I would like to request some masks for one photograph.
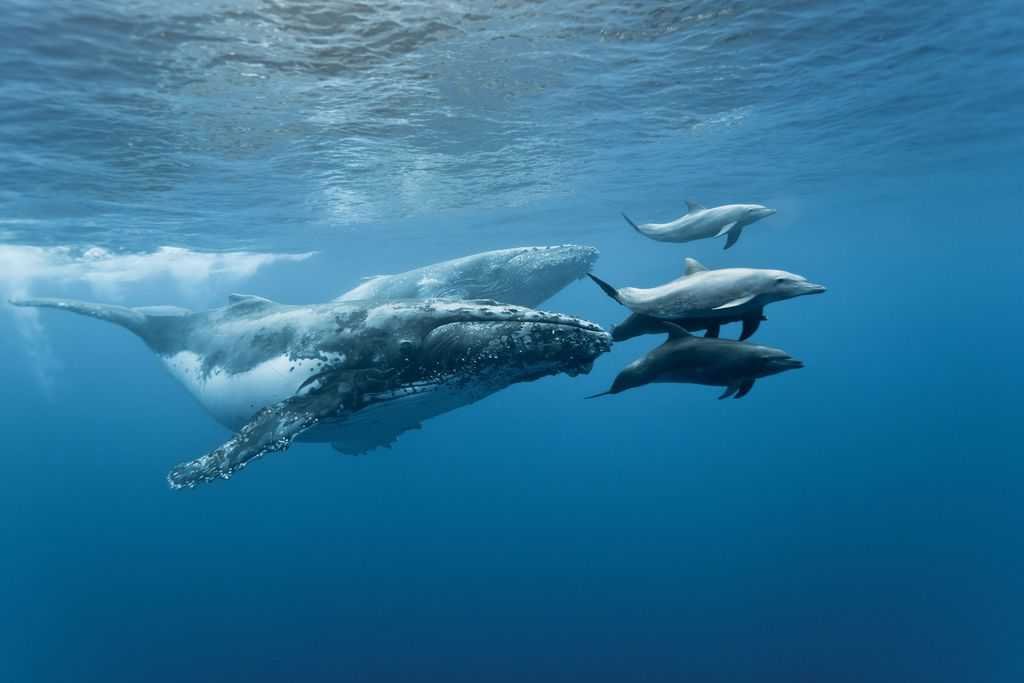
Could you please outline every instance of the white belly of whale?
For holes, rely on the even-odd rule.
[[[169,371],[219,423],[237,432],[243,426],[262,408],[292,397],[305,380],[319,371],[322,361],[310,359],[294,361],[283,355],[268,360],[244,372],[229,373],[221,369],[216,369],[207,374],[203,372],[201,356],[191,351],[183,351],[171,356],[162,358]]]

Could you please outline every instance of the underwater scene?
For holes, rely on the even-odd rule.
[[[0,567],[0,682],[23,683],[286,681],[602,681],[1000,683],[1024,682],[1024,359],[1024,7],[1018,2],[731,2],[195,0],[0,0]]]

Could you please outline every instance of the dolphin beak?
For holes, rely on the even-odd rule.
[[[807,294],[820,294],[826,292],[827,288],[823,285],[811,283],[808,288]]]

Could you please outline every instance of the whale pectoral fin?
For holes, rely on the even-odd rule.
[[[338,398],[327,393],[295,396],[262,409],[231,439],[215,450],[197,459],[177,465],[170,470],[167,478],[171,489],[192,488],[200,484],[220,478],[225,480],[255,459],[268,453],[286,450],[297,437],[326,418],[337,414],[339,406]]]
[[[720,310],[738,307],[750,302],[756,296],[753,294],[741,297],[740,297],[713,308],[712,310]]]
[[[754,379],[750,379],[744,381],[740,383],[738,392],[734,396],[735,399],[739,399],[747,395],[750,391],[754,385],[755,381]]]
[[[743,326],[739,340],[744,341],[753,335],[758,329],[763,319],[763,310],[742,319]]]
[[[726,240],[724,247],[724,249],[729,249],[736,243],[742,233],[743,227],[737,226],[730,231]]]
[[[737,392],[739,385],[731,385],[727,386],[723,393],[718,397],[718,400],[722,400],[728,398]]]
[[[720,334],[720,324],[712,324],[707,328],[704,336],[707,338],[718,338]]]
[[[726,224],[722,226],[722,227],[714,237],[717,238],[727,234],[737,225],[737,221],[733,221]]]

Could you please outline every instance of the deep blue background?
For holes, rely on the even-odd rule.
[[[614,284],[648,286],[676,277],[687,254],[711,266],[783,267],[829,286],[827,295],[773,305],[755,341],[787,349],[807,368],[764,380],[742,401],[716,401],[717,389],[661,385],[585,403],[656,338],[618,344],[588,375],[517,386],[403,436],[392,450],[347,458],[322,445],[300,445],[258,463],[230,481],[175,494],[163,482],[169,466],[204,453],[228,437],[123,329],[53,312],[42,314],[53,386],[43,390],[26,342],[9,315],[0,315],[0,520],[0,681],[510,680],[891,681],[1010,683],[1024,679],[1024,608],[1022,358],[1021,267],[1024,263],[1021,140],[1005,127],[1023,111],[1019,84],[972,82],[955,48],[992,61],[989,75],[1019,63],[1019,13],[997,3],[980,16],[948,10],[932,26],[924,15],[906,26],[942,28],[925,80],[945,78],[965,88],[921,105],[920,130],[904,138],[911,113],[876,111],[867,131],[850,118],[839,128],[876,147],[855,160],[838,128],[809,147],[772,142],[773,120],[788,110],[784,94],[762,111],[755,128],[720,132],[729,152],[717,156],[699,131],[668,138],[635,160],[635,171],[676,158],[708,172],[601,190],[630,171],[600,159],[565,196],[409,213],[338,230],[287,231],[262,246],[317,248],[321,254],[304,263],[273,266],[241,285],[213,282],[184,293],[171,282],[145,281],[121,293],[125,304],[219,305],[234,288],[286,302],[326,301],[373,272],[392,272],[488,248],[575,241],[601,248],[597,271]],[[688,197],[708,205],[755,200],[780,209],[724,253],[720,241],[681,246],[644,241],[617,218],[623,208],[642,220],[668,219]],[[589,283],[580,281],[544,306],[611,325],[625,313]],[[116,250],[133,212],[126,205],[115,226],[92,223],[88,237]],[[251,244],[251,224],[232,220],[225,204],[218,247]],[[86,286],[34,282],[33,293],[101,298]],[[18,234],[27,241],[63,243],[42,225]],[[847,62],[822,60],[814,73],[823,84]],[[150,242],[189,245],[187,234],[154,231]],[[815,106],[796,100],[788,134]],[[945,105],[951,122],[974,121],[974,127],[940,130]],[[763,167],[749,165],[762,141],[772,154]],[[798,7],[774,21],[812,22]],[[8,215],[35,218],[27,198]],[[887,85],[864,81],[865,93]]]

